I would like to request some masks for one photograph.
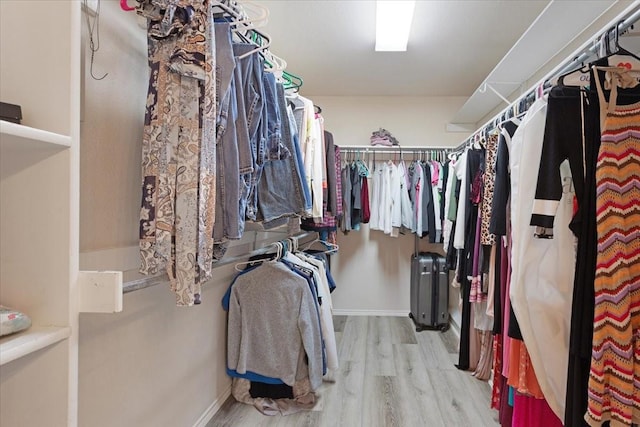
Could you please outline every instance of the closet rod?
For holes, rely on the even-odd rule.
[[[606,39],[608,43],[611,36],[611,31],[617,29],[618,34],[621,34],[637,22],[640,18],[640,6],[636,0],[634,5],[629,8],[615,19],[596,36],[593,37],[579,49],[568,59],[562,64],[556,67],[544,77],[505,108],[480,127],[456,147],[451,150],[455,152],[463,150],[476,136],[480,134],[497,119],[510,110],[517,104],[537,91],[540,86],[544,85],[556,77],[574,69],[576,65],[581,63],[595,54],[600,46],[602,36],[606,34]],[[637,9],[621,20],[620,16],[624,16],[633,7]]]
[[[456,148],[452,146],[378,146],[356,145],[340,145],[339,147],[341,151],[345,151],[380,152],[389,151],[390,153],[411,152],[443,151],[452,150]]]
[[[612,30],[617,31],[620,35],[637,22],[640,18],[640,6],[634,13],[622,21],[617,23],[614,27],[608,29],[598,37],[592,40],[597,40],[597,42],[592,44],[592,46],[584,50],[581,54],[576,57],[568,64],[560,70],[554,73],[552,77],[564,74],[569,71],[573,70],[577,65],[582,63],[593,55],[596,54],[600,46],[600,37],[605,34],[607,42],[610,42],[609,38],[612,36],[611,32]]]
[[[169,283],[169,279],[166,273],[149,277],[149,276],[123,282],[123,294],[124,294],[151,287],[156,285]],[[244,261],[253,256],[262,255],[273,252],[274,248],[271,246],[275,241],[265,246],[237,256],[225,258],[224,257],[219,261],[212,264],[214,269]],[[299,234],[287,237],[295,239],[299,248],[318,239],[318,233],[313,231],[307,231]],[[287,240],[288,239],[282,239],[278,241]]]

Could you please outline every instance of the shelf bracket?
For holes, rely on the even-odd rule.
[[[78,278],[79,300],[79,311],[85,313],[114,313],[121,312],[123,307],[123,279],[121,271],[80,271]]]
[[[493,92],[504,102],[508,105],[510,105],[511,101],[498,92],[491,83],[487,82],[485,82],[480,89],[480,93],[485,93],[487,89],[487,88],[491,90]]]

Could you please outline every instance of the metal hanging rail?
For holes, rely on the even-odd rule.
[[[368,156],[372,154],[375,160],[376,155],[388,155],[399,156],[400,160],[407,154],[413,157],[427,155],[428,159],[445,161],[448,154],[454,151],[455,147],[447,146],[393,146],[349,145],[339,145],[341,153]],[[346,156],[342,159],[347,160]]]
[[[125,280],[123,284],[123,294],[132,292],[161,284],[167,284],[169,279],[166,273],[154,276],[146,276],[130,280]],[[212,265],[214,269],[248,260],[250,257],[274,252],[272,244],[277,241],[273,241],[263,247],[252,250],[233,257],[225,257]],[[307,231],[280,240],[294,239],[297,243],[297,247],[302,247],[318,239],[318,232]]]
[[[566,73],[575,69],[585,61],[597,53],[599,49],[603,39],[609,44],[612,38],[623,33],[640,20],[640,4],[636,1],[633,5],[612,22],[618,22],[615,24],[611,24],[597,35],[593,37],[579,49],[566,61],[555,68],[523,94],[479,128],[456,147],[452,148],[452,152],[457,152],[462,150],[479,135],[517,104],[536,93],[542,86],[548,84],[556,77]],[[626,13],[626,18],[621,19]],[[634,8],[631,12],[628,11]]]

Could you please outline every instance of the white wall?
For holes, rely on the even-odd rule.
[[[156,286],[124,295],[124,312],[116,314],[84,314],[80,319],[79,398],[79,426],[103,427],[122,426],[193,426],[215,406],[225,401],[231,383],[225,372],[226,315],[221,306],[221,299],[234,274],[233,265],[216,270],[216,279],[203,287],[202,305],[192,307],[176,307],[174,295],[167,286]]]
[[[337,145],[368,145],[371,133],[381,127],[390,131],[399,141],[401,145],[412,146],[456,146],[462,142],[467,135],[466,133],[451,133],[446,131],[446,125],[454,114],[460,109],[466,100],[466,97],[403,97],[381,96],[337,97],[312,96],[314,103],[322,108],[326,129],[333,133]]]
[[[79,426],[189,426],[194,425],[227,396],[230,381],[225,372],[225,314],[219,302],[234,274],[228,267],[215,270],[215,279],[204,285],[202,306],[177,309],[173,293],[164,285],[124,295],[124,312],[110,315],[86,314],[81,315],[79,337]],[[116,1],[103,1],[101,6],[100,49],[95,58],[94,74],[110,73],[103,81],[90,79],[88,56],[85,47],[81,151],[81,252],[128,248],[137,244],[138,213],[140,201],[140,158],[143,121],[148,79],[145,30],[138,26],[135,14],[122,12]],[[407,145],[457,145],[465,135],[445,133],[445,125],[449,118],[463,103],[463,98],[359,98],[315,97],[313,101],[322,106],[328,129],[332,130],[338,144],[367,144],[370,132],[384,126]],[[409,258],[413,248],[412,237],[392,238],[363,231],[340,237],[341,252],[336,259],[335,270],[339,288],[335,293],[336,307],[340,309],[397,312],[408,313]],[[102,268],[133,268],[139,260],[132,255],[124,261],[128,266],[102,264]]]
[[[333,295],[334,308],[340,313],[371,313],[405,315],[409,314],[410,257],[414,250],[414,235],[402,235],[397,238],[390,237],[379,231],[370,231],[366,224],[361,231],[353,231],[346,235],[338,233],[339,252],[334,258],[335,262],[332,267],[338,286]],[[312,101],[321,107],[326,129],[333,133],[336,145],[368,145],[371,133],[381,127],[387,129],[398,139],[401,145],[420,146],[457,146],[468,134],[446,132],[446,124],[465,101],[465,97],[327,97],[313,96]],[[458,305],[459,294],[455,288],[450,291],[450,311],[459,325],[460,316]],[[442,252],[442,245],[429,244],[421,239],[420,250]]]

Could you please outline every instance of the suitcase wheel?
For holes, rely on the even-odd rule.
[[[424,327],[420,325],[416,325],[416,332],[420,332],[424,330]]]
[[[442,325],[440,329],[440,330],[442,333],[446,332],[449,328],[450,327],[449,323],[445,323],[447,324]]]

